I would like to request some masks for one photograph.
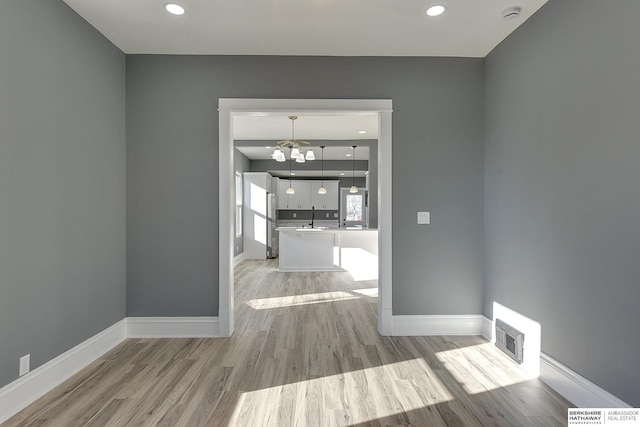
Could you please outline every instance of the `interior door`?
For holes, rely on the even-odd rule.
[[[340,188],[340,219],[341,227],[361,227],[365,228],[368,226],[367,209],[367,194],[366,190],[361,188],[357,193],[351,193],[349,188]]]

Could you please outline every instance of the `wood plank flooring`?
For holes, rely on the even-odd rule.
[[[236,267],[236,330],[232,338],[206,339],[129,339],[2,425],[9,426],[427,426],[565,426],[568,403],[538,380],[524,376],[508,357],[481,337],[380,337],[376,330],[376,281],[354,281],[348,272],[306,273],[278,273],[277,262],[245,260]]]

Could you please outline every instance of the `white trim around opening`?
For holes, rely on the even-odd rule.
[[[220,98],[218,103],[219,138],[219,329],[221,336],[232,336],[234,328],[234,295],[233,283],[234,279],[233,262],[234,228],[229,226],[234,216],[235,203],[233,157],[233,118],[237,115],[316,115],[320,114],[343,115],[377,114],[379,126],[378,151],[378,185],[379,275],[378,330],[381,335],[392,335],[392,323],[392,193],[392,100],[358,99],[239,99]]]

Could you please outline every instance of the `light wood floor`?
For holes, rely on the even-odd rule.
[[[7,426],[367,426],[565,426],[568,403],[539,381],[522,375],[509,358],[481,337],[380,337],[376,331],[376,281],[355,282],[348,273],[278,273],[276,261],[246,261],[240,263],[236,270],[236,331],[232,338],[206,339],[130,339],[8,421]]]

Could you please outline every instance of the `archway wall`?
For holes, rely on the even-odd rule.
[[[227,98],[389,99],[393,101],[393,184],[392,199],[393,223],[393,315],[482,314],[483,146],[483,60],[456,58],[381,58],[128,55],[127,60],[127,316],[218,316],[218,209],[218,99]],[[416,211],[431,211],[431,225],[416,225]]]

